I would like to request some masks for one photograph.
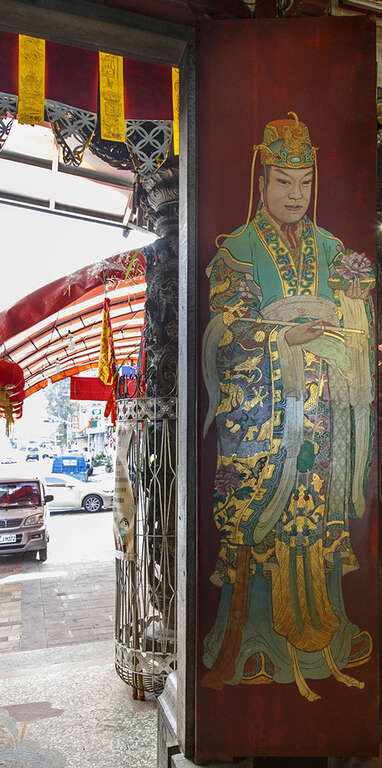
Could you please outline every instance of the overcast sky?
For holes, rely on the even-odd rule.
[[[123,237],[121,228],[51,214],[0,203],[0,216],[2,279],[0,281],[0,310],[7,309],[24,296],[40,287],[85,265],[110,257],[115,254],[142,246],[156,238],[150,233],[144,234],[132,232],[127,239]]]

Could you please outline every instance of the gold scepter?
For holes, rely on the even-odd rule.
[[[272,325],[278,325],[286,327],[294,327],[298,326],[300,327],[304,325],[304,323],[280,321],[279,320],[263,319],[258,320],[254,318],[240,318],[239,321],[250,322],[255,322],[259,324]],[[321,321],[322,329],[324,334],[331,333],[344,333],[365,334],[365,331],[361,329],[347,328],[343,328],[335,326],[325,326]],[[317,319],[317,324],[321,323]],[[325,327],[328,330],[324,330]]]

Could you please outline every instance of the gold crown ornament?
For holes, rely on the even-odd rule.
[[[308,128],[304,123],[299,121],[298,116],[293,112],[287,112],[292,118],[273,120],[265,125],[263,143],[259,145],[261,161],[262,165],[271,165],[284,168],[302,168],[314,166],[315,160],[315,153],[316,149],[312,145]]]

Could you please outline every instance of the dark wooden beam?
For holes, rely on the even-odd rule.
[[[141,60],[145,60],[167,65],[179,65],[188,41],[193,39],[194,29],[155,19],[150,19],[145,16],[83,0],[44,0],[0,0],[0,25],[3,30],[35,36],[62,43],[114,53]]]
[[[195,48],[190,45],[186,52],[181,70],[180,91],[180,157],[179,162],[180,176],[179,199],[179,308],[178,431],[179,437],[178,460],[178,526],[177,643],[178,664],[177,669],[177,739],[185,757],[190,760],[194,759],[195,739],[195,652],[196,546],[198,470],[197,448],[198,382],[197,378],[198,362],[197,347],[198,325],[197,282],[198,278],[197,261],[196,196],[197,183],[196,172],[196,71]]]
[[[91,0],[94,2],[140,14],[185,25],[195,26],[199,16],[206,16],[212,19],[243,18],[248,18],[250,15],[242,0]]]
[[[211,18],[223,18],[250,17],[249,11],[242,2],[242,0],[187,0],[187,4],[202,13],[211,16]]]

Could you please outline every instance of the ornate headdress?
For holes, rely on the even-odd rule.
[[[311,142],[308,128],[304,123],[300,122],[297,115],[293,112],[288,112],[288,115],[292,115],[293,120],[288,118],[271,121],[265,126],[263,142],[259,146],[262,165],[271,165],[284,168],[304,168],[313,166],[315,162],[315,154],[316,148],[313,147]]]

